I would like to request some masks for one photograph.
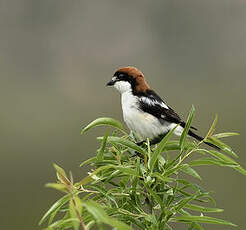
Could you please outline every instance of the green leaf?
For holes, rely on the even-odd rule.
[[[231,158],[227,156],[226,155],[214,150],[203,150],[206,152],[220,160],[226,163],[231,164],[238,165],[236,161],[235,161]]]
[[[68,179],[66,174],[65,172],[61,167],[54,163],[53,165],[56,170],[57,174],[57,177],[60,182],[66,184],[66,185],[70,185],[71,183]]]
[[[201,225],[200,225],[196,223],[192,222],[191,225],[188,230],[204,230]]]
[[[223,209],[215,208],[206,207],[192,204],[186,204],[184,208],[186,208],[194,211],[205,212],[221,212],[225,211]]]
[[[79,220],[78,215],[81,216],[82,206],[82,205],[81,201],[77,195],[74,195],[72,199],[70,200],[69,205],[69,210],[71,218],[74,218],[78,220],[78,221],[73,221],[73,224],[74,230],[78,230],[80,225],[79,226]]]
[[[88,211],[95,219],[95,220],[106,224],[118,229],[119,230],[133,230],[132,228],[123,222],[117,220],[107,215],[105,211],[104,212],[104,207],[100,205],[94,201],[91,200],[84,203],[83,204],[83,205]]]
[[[65,192],[67,188],[67,186],[63,184],[55,183],[48,183],[44,186],[51,188],[53,188],[60,191]]]
[[[167,177],[165,177],[161,174],[157,172],[155,172],[151,174],[151,177],[155,177],[162,181],[163,182],[173,182],[174,180],[174,179]]]
[[[46,230],[61,229],[67,229],[72,227],[74,222],[78,222],[79,220],[75,218],[69,218],[67,219],[62,219],[55,222],[52,224],[48,226],[50,227],[43,229]]]
[[[69,210],[71,218],[76,219],[78,219],[74,205],[72,200],[70,200],[69,203]],[[79,221],[72,221],[73,226],[74,230],[78,230],[79,228]]]
[[[191,224],[190,228],[188,230],[196,229],[197,230],[204,230],[202,226],[200,224],[193,222],[189,223]],[[191,216],[191,214],[186,211],[182,209],[181,209],[177,212],[180,214],[186,216],[186,215]]]
[[[65,172],[61,167],[54,163],[53,165],[57,172],[61,175],[65,177],[67,177]]]
[[[242,166],[238,165],[239,166],[234,167],[235,170],[243,174],[244,175],[246,175],[246,171]]]
[[[192,168],[188,165],[185,166],[187,167],[184,167],[180,170],[187,174],[192,176],[200,180],[201,180],[201,178],[199,174]]]
[[[114,143],[122,145],[130,148],[134,150],[143,154],[145,154],[145,150],[133,142],[123,138],[110,136],[109,138],[108,136],[108,141]]]
[[[193,194],[195,195],[191,195],[190,197],[185,198],[179,202],[176,206],[175,206],[172,208],[176,210],[174,211],[178,211],[180,210],[191,201],[197,198],[198,196],[198,194]]]
[[[187,222],[185,221],[192,222],[207,223],[212,224],[219,224],[232,226],[236,227],[236,225],[230,222],[224,220],[211,217],[205,216],[179,216],[177,217],[171,218],[170,220],[181,222]]]
[[[221,138],[233,136],[240,135],[239,133],[231,132],[226,132],[224,133],[215,134],[211,137],[220,138]]]
[[[206,158],[202,158],[189,162],[189,165],[194,166],[210,165],[225,166],[230,167],[234,167],[238,164],[235,165],[234,163],[230,163],[220,160],[215,159],[210,157]]]
[[[112,168],[112,165],[106,165],[98,168],[92,173],[88,176],[83,179],[79,182],[75,184],[76,188],[78,186],[81,186],[87,184],[92,178],[92,177],[101,171],[111,168]]]
[[[51,207],[44,215],[41,219],[39,223],[40,226],[48,217],[49,216],[54,212],[61,208],[64,204],[68,202],[71,196],[72,195],[68,194],[64,196],[54,203]]]
[[[184,164],[180,165],[176,165],[172,168],[169,169],[165,171],[164,176],[165,177],[166,177],[174,173],[179,170],[183,169],[183,168],[187,167],[187,164]]]
[[[99,161],[103,160],[103,157],[107,142],[108,136],[108,130],[105,135],[101,144],[101,147],[99,151],[98,150],[97,158]]]
[[[178,150],[182,149],[180,147],[179,141],[168,141],[168,142],[164,148],[165,151],[174,150]],[[196,144],[191,142],[187,142],[187,140],[184,145],[183,150],[187,150],[187,149],[196,147]]]
[[[95,226],[96,221],[95,220],[91,220],[91,221],[87,223],[86,228],[86,230],[89,229],[87,230],[93,229],[94,224]]]
[[[82,167],[88,164],[89,164],[93,163],[97,161],[97,157],[91,157],[93,158],[88,158],[90,159],[86,160],[80,164],[80,167]]]
[[[204,139],[206,140],[208,137],[212,136],[215,129],[215,127],[217,123],[218,119],[218,116],[217,113],[211,127],[210,128],[207,134]]]
[[[161,211],[164,213],[166,212],[166,208],[164,203],[158,194],[154,191],[146,184],[144,184],[144,185],[148,192],[160,206],[161,207]]]
[[[225,152],[232,155],[237,158],[238,158],[237,154],[233,152],[233,150],[227,145],[215,137],[214,136],[212,137],[208,137],[206,140],[206,141],[215,145]]]
[[[176,126],[170,131],[169,131],[158,145],[154,152],[151,155],[151,157],[148,162],[148,166],[151,172],[153,171],[155,164],[158,158],[158,157],[163,150],[163,149],[165,146],[168,140],[172,135],[175,129],[176,129],[178,125]]]
[[[114,168],[126,174],[139,177],[139,173],[134,169],[132,169],[128,167],[124,166],[126,167],[120,166],[114,166]]]
[[[94,176],[100,172],[108,169],[113,168],[117,169],[122,172],[135,176],[139,176],[138,172],[136,170],[129,168],[120,166],[110,165],[104,165],[106,166],[102,166],[98,168],[92,173],[88,176],[83,179],[78,183],[75,184],[75,186],[79,186],[87,184],[92,178]]]
[[[191,224],[190,228],[188,230],[194,229],[199,230],[204,230],[200,224],[193,222],[189,223]],[[183,216],[191,216],[191,214],[186,211],[187,210],[181,209],[177,212]]]
[[[192,121],[194,116],[195,109],[193,105],[192,106],[192,107],[187,120],[185,127],[180,138],[180,144],[179,142],[181,150],[183,150],[185,145],[185,141],[191,126]]]
[[[93,121],[84,128],[82,129],[81,134],[81,135],[83,134],[90,129],[97,126],[101,126],[105,125],[106,126],[111,126],[116,128],[125,133],[123,129],[123,128],[122,124],[118,121],[112,118],[102,117],[104,118],[99,118]]]

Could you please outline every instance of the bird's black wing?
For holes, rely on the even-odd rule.
[[[141,110],[154,116],[159,119],[160,122],[162,123],[166,121],[173,123],[179,124],[183,127],[185,127],[185,122],[182,121],[178,114],[163,101],[153,90],[148,90],[145,94],[140,96],[140,108]],[[191,128],[195,129],[197,128],[192,127]]]

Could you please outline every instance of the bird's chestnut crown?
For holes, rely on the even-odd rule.
[[[127,66],[129,67],[124,67],[117,70],[114,75],[112,79],[107,84],[107,86],[113,86],[122,93],[126,91],[139,92],[144,92],[150,88],[144,78],[144,76],[142,72],[135,67]]]

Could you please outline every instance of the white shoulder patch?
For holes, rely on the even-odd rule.
[[[167,105],[163,102],[159,102],[153,98],[154,99],[147,98],[149,97],[142,96],[140,99],[141,101],[145,103],[153,106],[158,105],[164,108],[169,109]]]

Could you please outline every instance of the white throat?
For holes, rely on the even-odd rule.
[[[125,81],[117,81],[116,83],[115,81],[114,87],[122,94],[126,92],[131,92],[132,90],[131,84],[129,82]]]

